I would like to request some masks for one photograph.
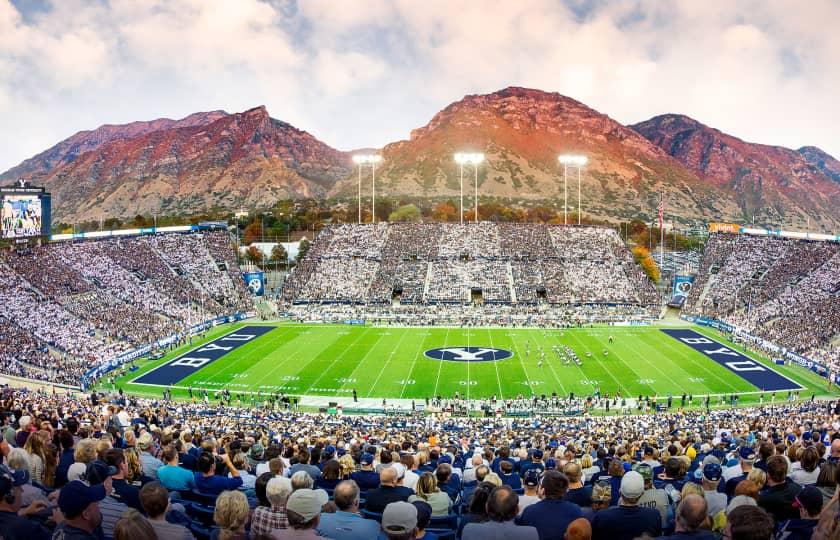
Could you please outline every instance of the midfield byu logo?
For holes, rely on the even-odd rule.
[[[438,348],[425,351],[425,355],[430,358],[440,360],[466,362],[480,362],[504,360],[513,356],[512,352],[504,349],[481,347],[447,347],[445,348]]]

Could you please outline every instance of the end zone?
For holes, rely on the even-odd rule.
[[[225,335],[191,350],[148,372],[131,381],[130,384],[140,384],[158,386],[170,386],[204,368],[230,352],[263,335],[275,329],[277,326],[245,326]]]
[[[661,329],[661,331],[699,352],[744,379],[751,384],[763,391],[796,390],[801,390],[803,387],[764,365],[741,353],[721,343],[693,330],[673,329]]]

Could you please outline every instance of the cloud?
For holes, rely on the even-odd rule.
[[[272,114],[342,149],[377,146],[408,136],[411,129],[426,124],[435,112],[468,93],[490,92],[514,84],[567,94],[626,124],[658,114],[677,111],[747,140],[796,147],[812,143],[839,157],[837,90],[840,86],[840,35],[832,26],[840,15],[840,3],[830,0],[809,1],[808,9],[792,11],[785,0],[675,0],[567,0],[482,0],[356,0],[348,3],[325,0],[112,0],[108,2],[54,0],[33,11],[29,2],[0,2],[0,171],[14,165],[79,130],[114,123],[165,116],[181,117],[199,110],[239,111],[264,103]]]

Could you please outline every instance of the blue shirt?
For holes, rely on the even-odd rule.
[[[532,526],[536,528],[539,534],[540,540],[562,540],[569,524],[576,519],[582,517],[582,512],[578,505],[559,499],[546,499],[528,506],[517,520],[517,524]]]
[[[646,533],[654,537],[661,535],[661,517],[660,512],[652,508],[636,507],[611,507],[595,513],[592,524],[592,538],[597,539],[622,540],[631,540]]]
[[[334,513],[322,513],[320,517],[320,521],[316,529],[319,535],[330,538],[334,540],[368,540],[376,538],[381,530],[378,521],[363,518],[361,515],[342,511],[338,511]]]
[[[235,490],[242,486],[243,480],[239,477],[228,478],[223,476],[213,475],[206,477],[201,473],[195,473],[194,477],[196,488],[203,493],[211,495],[218,495],[222,492],[228,490]]]
[[[195,478],[193,473],[179,466],[165,465],[157,469],[157,477],[161,484],[169,491],[191,491],[195,486]]]

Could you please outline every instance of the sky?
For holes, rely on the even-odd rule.
[[[408,137],[411,129],[425,125],[437,111],[468,94],[487,93],[509,86],[524,86],[568,95],[628,125],[664,113],[681,113],[749,141],[793,147],[815,144],[840,159],[840,85],[840,0],[731,0],[197,0],[0,0],[0,172],[78,132],[105,124],[166,117],[178,119],[194,112],[221,109],[234,113],[264,104],[272,117],[286,121],[340,150],[379,146]]]

